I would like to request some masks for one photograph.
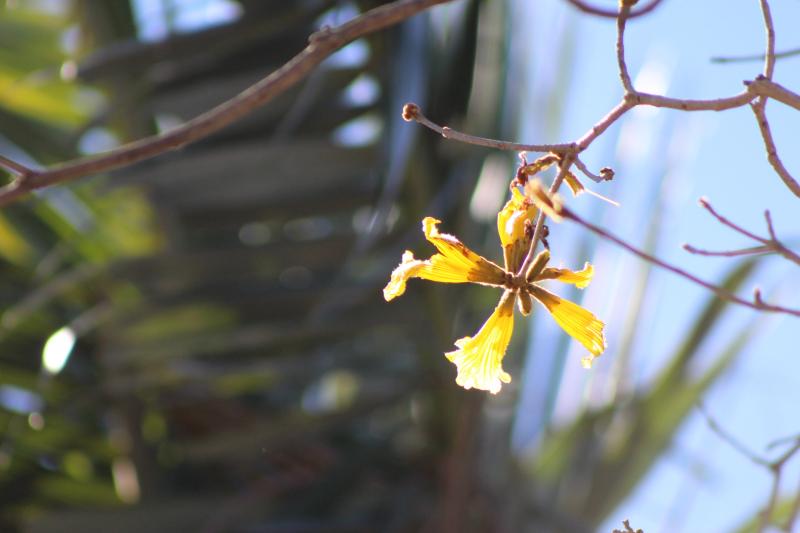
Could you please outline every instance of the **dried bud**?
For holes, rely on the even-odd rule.
[[[517,301],[519,310],[524,317],[530,315],[532,308],[532,300],[530,294],[523,290],[518,293],[518,299]]]
[[[419,106],[413,103],[408,103],[403,106],[402,114],[402,118],[406,121],[414,121],[417,117],[420,111]]]
[[[534,282],[542,272],[549,261],[550,257],[550,251],[545,249],[540,252],[531,263],[526,273],[526,281],[530,283]]]
[[[606,181],[611,181],[615,177],[615,173],[613,169],[609,167],[602,167],[599,172],[601,177]]]

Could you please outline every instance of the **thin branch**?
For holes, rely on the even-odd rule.
[[[627,19],[629,18],[631,7],[634,2],[624,0],[620,0],[619,5],[619,10],[617,18],[617,29],[616,54],[620,79],[626,94],[635,92],[627,67],[625,59],[624,44],[624,33]]]
[[[713,63],[729,63],[738,62],[761,61],[765,60],[765,54],[757,54],[741,56],[719,56],[711,57],[710,60]],[[795,48],[774,53],[775,60],[800,55],[800,48]]]
[[[404,120],[416,122],[448,139],[459,141],[468,144],[509,151],[526,152],[540,152],[569,153],[577,151],[574,143],[554,144],[524,144],[481,137],[463,133],[446,126],[440,126],[425,116],[418,105],[414,103],[408,103],[404,105],[402,115]]]
[[[767,97],[761,95],[758,101],[750,106],[756,118],[759,129],[764,142],[768,161],[778,175],[790,191],[796,196],[800,197],[800,184],[789,172],[786,168],[778,155],[777,150],[766,115],[765,106],[766,108]]]
[[[583,0],[565,0],[570,4],[582,12],[601,17],[608,18],[617,18],[619,13],[615,10],[605,9],[591,5]],[[631,11],[627,18],[632,19],[647,14],[657,7],[661,2],[661,0],[651,0],[649,3],[638,9]]]
[[[722,224],[730,228],[739,233],[764,244],[769,244],[769,240],[765,239],[754,234],[731,221],[717,212],[706,197],[701,197],[698,201],[699,205],[705,209]]]
[[[800,95],[792,91],[773,81],[762,76],[758,76],[756,79],[745,83],[749,92],[756,96],[762,96],[771,98],[800,111]]]
[[[586,133],[574,143],[577,147],[577,153],[584,151],[594,140],[611,126],[617,120],[629,110],[637,105],[626,98],[619,103],[605,116]]]
[[[684,245],[684,249],[692,253],[701,255],[734,256],[763,253],[778,253],[786,259],[800,266],[800,255],[790,249],[777,238],[768,209],[764,214],[767,228],[770,238],[761,237],[745,229],[729,220],[717,212],[705,197],[699,199],[699,204],[721,223],[737,232],[762,244],[762,246],[722,252],[710,252],[698,249],[690,245]]]
[[[546,217],[544,211],[540,209],[539,215],[537,219],[529,249],[516,276],[524,276],[528,267],[535,256],[536,249],[544,231],[544,224]],[[567,155],[559,162],[559,171],[549,189],[549,194],[552,195],[556,193],[565,179],[573,162],[573,155]]]
[[[756,118],[765,147],[769,163],[792,193],[800,198],[800,184],[791,175],[783,164],[777,152],[777,148],[774,141],[766,114],[766,108],[768,97],[764,95],[760,95],[757,101],[751,104],[751,108]],[[763,74],[755,81],[771,81],[774,72],[775,58],[775,36],[774,25],[768,0],[759,0],[764,21],[766,41],[766,50],[764,56]]]
[[[773,472],[773,481],[768,500],[767,505],[761,515],[761,519],[758,530],[760,532],[766,531],[771,521],[775,506],[777,503],[783,469],[783,467],[800,449],[800,439],[795,444],[780,457],[771,463],[768,468]]]
[[[719,438],[727,443],[738,452],[747,458],[752,462],[770,469],[771,462],[761,457],[749,449],[733,436],[724,429],[710,414],[702,403],[698,403],[697,408],[703,416],[708,426]]]
[[[33,170],[21,164],[0,155],[0,168],[4,168],[11,173],[20,176],[25,176],[31,174]]]
[[[778,496],[782,474],[783,467],[800,449],[800,436],[793,437],[794,445],[776,459],[771,461],[760,456],[749,449],[724,429],[707,411],[702,403],[698,403],[697,407],[705,419],[708,426],[715,434],[742,455],[753,463],[767,469],[772,475],[772,481],[769,495],[764,509],[760,514],[759,526],[757,531],[764,532],[771,522]],[[800,494],[799,492],[783,530],[789,532],[800,508]]]
[[[764,63],[763,76],[768,79],[772,79],[774,71],[775,57],[775,36],[774,25],[768,0],[759,0],[764,20],[766,43],[766,49],[764,59]]]
[[[576,155],[574,161],[575,166],[586,176],[594,182],[599,183],[612,180],[614,177],[614,170],[608,167],[603,167],[600,171],[600,175],[591,172],[583,161]]]
[[[312,35],[306,48],[277,70],[231,99],[168,132],[138,140],[102,154],[69,161],[42,171],[34,171],[0,189],[0,205],[5,205],[28,193],[32,190],[90,175],[112,170],[174,150],[201,139],[248,115],[255,109],[262,106],[303,79],[327,57],[350,42],[400,22],[432,6],[445,3],[452,0],[399,0],[392,3],[375,8],[335,28],[322,30]]]
[[[739,107],[749,103],[759,94],[759,91],[765,91],[769,90],[766,85],[755,85],[755,82],[751,82],[745,91],[733,96],[714,99],[699,100],[693,99],[683,99],[673,98],[641,92],[636,92],[628,95],[627,98],[633,102],[633,105],[642,105],[686,111],[722,111]]]
[[[562,216],[575,222],[598,235],[618,245],[633,254],[711,291],[724,300],[757,310],[788,314],[800,317],[800,310],[765,303],[761,298],[756,298],[752,301],[740,297],[723,288],[705,281],[684,270],[670,264],[636,248],[618,237],[595,225],[583,219],[567,208],[562,206],[561,211]]]
[[[771,253],[773,250],[767,246],[759,246],[741,249],[720,251],[713,251],[702,249],[700,249],[688,244],[683,244],[683,249],[692,254],[706,256],[729,257],[735,257],[755,255]]]
[[[764,214],[766,223],[770,237],[773,241],[777,241],[777,239],[771,218],[771,214],[769,210],[765,210]]]

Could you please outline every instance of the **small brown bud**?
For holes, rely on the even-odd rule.
[[[403,106],[402,114],[402,118],[406,121],[412,121],[416,119],[420,111],[419,106],[413,103],[408,103]]]
[[[606,181],[611,181],[615,177],[615,173],[613,169],[609,167],[604,167],[600,169],[600,176]]]

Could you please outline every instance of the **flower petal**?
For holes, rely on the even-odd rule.
[[[441,222],[431,217],[426,217],[423,221],[423,229],[426,239],[440,251],[427,260],[415,259],[412,252],[406,251],[403,255],[401,264],[392,272],[390,280],[382,292],[387,302],[405,293],[407,279],[420,278],[445,283],[464,283],[471,282],[494,286],[504,286],[506,279],[505,273],[502,268],[469,249],[454,236],[438,232],[437,224]]]
[[[540,275],[536,277],[536,281],[549,279],[553,279],[565,283],[570,283],[581,289],[587,287],[591,281],[594,273],[593,266],[587,262],[582,270],[578,271],[573,271],[568,269],[556,268],[545,268]]]
[[[583,360],[584,366],[590,365],[592,360],[603,352],[606,346],[603,330],[604,324],[589,311],[572,302],[565,300],[546,290],[532,284],[529,288],[531,295],[547,308],[555,320],[564,330],[568,334],[589,350],[592,356]]]
[[[411,251],[406,250],[403,254],[401,264],[393,270],[389,283],[383,288],[383,294],[386,301],[389,301],[401,295],[405,292],[407,280],[412,277],[419,277],[419,272],[427,266],[427,262],[415,259]]]
[[[529,228],[537,213],[537,209],[530,200],[525,197],[515,186],[512,190],[512,197],[498,214],[497,218],[498,234],[504,250],[504,256],[506,263],[506,269],[510,271],[516,271],[528,250],[530,244],[531,234]]]
[[[513,331],[513,313],[515,297],[514,292],[506,291],[490,317],[473,337],[464,337],[454,342],[459,349],[445,354],[448,359],[456,365],[458,373],[455,382],[466,389],[474,388],[488,391],[494,394],[500,391],[503,383],[510,383],[512,377],[502,369],[502,362]]]

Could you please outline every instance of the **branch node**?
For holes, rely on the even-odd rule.
[[[760,288],[756,287],[753,292],[753,300],[755,305],[759,307],[764,307],[765,303],[762,298],[762,294]]]

